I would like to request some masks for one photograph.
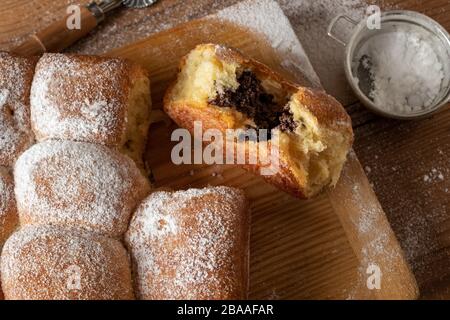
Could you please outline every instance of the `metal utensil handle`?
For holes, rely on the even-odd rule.
[[[339,15],[332,19],[327,29],[327,33],[329,37],[330,37],[339,43],[344,46],[348,45],[347,44],[344,40],[342,40],[336,36],[333,32],[333,30],[338,22],[338,21],[342,19],[345,20],[355,26],[359,23],[357,22],[348,16],[343,14],[341,15]]]

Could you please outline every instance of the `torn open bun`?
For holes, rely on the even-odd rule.
[[[274,133],[277,137],[277,152],[278,169],[273,174],[263,175],[267,181],[298,197],[307,198],[319,193],[324,187],[335,185],[353,141],[353,135],[350,118],[341,105],[332,97],[320,90],[301,87],[286,80],[263,64],[245,57],[236,51],[222,46],[211,44],[203,44],[196,47],[182,60],[177,80],[167,91],[164,101],[164,107],[169,116],[180,126],[193,132],[194,121],[201,121],[203,130],[218,129],[224,133],[228,129],[268,129],[268,134],[264,141],[271,149],[275,144]],[[232,140],[246,145],[247,156],[254,153],[262,141],[260,137],[255,139]],[[261,172],[261,168],[268,164],[261,156],[256,163],[244,164],[243,167],[253,172]]]

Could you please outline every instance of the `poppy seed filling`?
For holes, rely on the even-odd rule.
[[[265,129],[269,130],[269,139],[271,129],[278,128],[282,131],[292,132],[297,127],[288,105],[281,106],[275,102],[273,95],[266,92],[262,86],[260,81],[253,72],[246,70],[240,75],[236,81],[240,84],[236,90],[226,90],[217,94],[215,98],[210,100],[209,103],[219,107],[226,107],[233,108],[249,117],[255,124],[257,129]]]

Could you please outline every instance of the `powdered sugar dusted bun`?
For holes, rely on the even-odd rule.
[[[247,203],[242,190],[226,187],[208,188],[174,192],[154,192],[140,205],[133,217],[129,229],[126,234],[126,243],[131,251],[137,296],[142,299],[241,299],[246,297],[248,284],[248,261],[249,215]]]
[[[1,258],[1,275],[5,299],[29,300],[36,299],[44,300],[69,299],[86,299],[91,300],[102,299],[133,299],[131,273],[128,255],[122,244],[116,240],[74,229],[65,229],[49,226],[26,226],[11,236],[6,243]]]
[[[0,52],[0,166],[12,166],[18,156],[33,143],[34,137],[31,129],[30,118],[30,109],[29,100],[31,84],[34,72],[35,63],[37,59],[20,57],[4,52]]]
[[[35,145],[28,150],[17,160],[14,173],[15,179],[15,191],[20,221],[21,225],[32,224],[48,224],[79,227],[91,231],[114,237],[120,237],[126,231],[131,214],[139,202],[148,194],[149,186],[147,181],[130,158],[104,146],[87,143],[66,141],[47,141]]]
[[[150,83],[147,71],[137,65],[126,60],[92,56],[84,56],[48,53],[44,55],[38,62],[31,92],[31,111],[32,125],[37,138],[40,142],[47,139],[60,139],[96,143],[119,148],[131,157],[141,165],[149,123],[150,103]]]
[[[12,177],[6,169],[7,168],[0,167],[0,251],[3,244],[6,240],[12,233],[17,226],[18,220],[16,205],[14,195],[14,186]]]

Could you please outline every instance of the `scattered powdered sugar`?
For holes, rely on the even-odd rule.
[[[71,48],[71,51],[81,52],[89,54],[99,54],[107,52],[115,48],[138,41],[158,32],[169,29],[183,23],[199,18],[203,17],[223,8],[235,4],[241,0],[223,0],[219,1],[201,0],[194,1],[166,1],[166,3],[159,1],[154,5],[147,8],[132,10],[134,9],[124,9],[109,17],[92,32],[89,37],[85,37]]]
[[[384,255],[391,251],[391,247],[386,247],[388,238],[385,230],[381,230],[378,226],[380,219],[384,219],[382,210],[377,204],[364,201],[364,197],[361,190],[362,186],[357,182],[355,181],[351,198],[352,205],[359,209],[359,214],[354,222],[359,236],[364,237],[371,235],[376,234],[376,237],[372,237],[365,245],[362,250],[362,258],[363,256],[362,264],[369,262],[369,260],[375,259],[377,255],[382,254]]]
[[[389,27],[383,27],[382,31],[370,37],[359,50],[355,61],[365,63],[365,69],[369,71],[372,84],[369,95],[376,105],[387,111],[404,114],[419,112],[433,105],[440,91],[444,77],[443,63],[433,40],[429,33],[415,27],[399,25],[394,25]]]
[[[9,96],[10,92],[9,90],[5,88],[1,88],[0,91],[0,108],[3,108],[7,101]]]
[[[34,139],[31,129],[30,120],[30,113],[28,100],[31,81],[32,72],[34,65],[30,60],[9,55],[8,53],[0,52],[0,165],[7,166],[11,166],[19,154],[31,145]]]
[[[82,227],[93,232],[103,233],[117,238],[126,231],[131,212],[137,204],[146,194],[148,187],[146,180],[142,176],[132,160],[115,151],[99,145],[65,141],[46,141],[33,146],[28,150],[17,160],[14,174],[16,183],[15,189],[21,225],[29,223],[66,225]]]
[[[449,195],[450,185],[450,171],[448,158],[450,154],[449,141],[449,131],[445,131],[418,147],[414,139],[405,140],[405,136],[420,134],[433,127],[432,122],[425,121],[419,126],[413,123],[400,123],[392,133],[380,135],[378,140],[380,152],[377,157],[381,160],[372,163],[369,178],[374,183],[374,188],[380,201],[385,209],[392,227],[404,251],[407,260],[410,265],[422,293],[426,297],[434,297],[438,294],[442,294],[442,289],[434,285],[449,275],[448,269],[449,251],[443,248],[447,235],[450,199]],[[363,162],[375,157],[378,153],[374,152],[364,153],[366,157]],[[373,146],[361,144],[360,148],[374,149]],[[414,165],[404,159],[414,159]],[[398,137],[392,140],[392,136]],[[401,154],[397,151],[401,148]],[[377,122],[376,127],[381,123]]]
[[[247,285],[241,277],[246,259],[244,248],[240,248],[248,235],[242,233],[247,222],[246,200],[240,190],[226,187],[216,187],[174,192],[155,192],[144,201],[135,213],[126,236],[126,241],[130,249],[134,265],[137,295],[144,299],[193,299],[238,298]]]
[[[355,247],[356,253],[359,259],[358,274],[358,280],[348,292],[348,299],[352,299],[356,297],[357,293],[361,287],[366,285],[367,277],[367,268],[372,265],[378,266],[382,274],[389,276],[396,271],[393,269],[397,266],[397,262],[402,259],[399,247],[394,246],[390,237],[391,229],[383,223],[385,219],[384,213],[380,205],[375,201],[367,201],[367,187],[362,184],[349,175],[344,167],[341,178],[343,185],[353,185],[349,199],[343,199],[344,202],[349,202],[348,206],[355,209],[350,217],[351,221],[352,232],[357,238],[356,246],[360,243],[361,247]],[[347,157],[357,157],[352,149]]]
[[[125,248],[119,241],[89,233],[76,229],[63,229],[52,226],[25,226],[11,236],[5,244],[1,261],[1,273],[2,285],[7,299],[42,299],[46,300],[65,299],[133,299],[129,261]]]
[[[300,79],[306,76],[313,86],[320,86],[320,81],[312,67],[301,44],[295,34],[289,21],[278,4],[278,3],[272,0],[254,0],[252,1],[244,1],[233,6],[218,12],[214,17],[246,27],[263,35],[267,38],[272,47],[277,50],[284,59],[282,66],[291,72],[300,75]]]
[[[121,140],[126,129],[128,94],[130,88],[127,62],[122,60],[87,57],[78,57],[59,54],[45,54],[40,60],[37,66],[31,92],[31,117],[34,129],[39,140],[51,138],[92,142],[109,145],[117,145]]]
[[[443,181],[444,179],[445,178],[443,172],[435,168],[432,168],[429,173],[424,175],[423,178],[424,182],[432,183],[434,182]]]

